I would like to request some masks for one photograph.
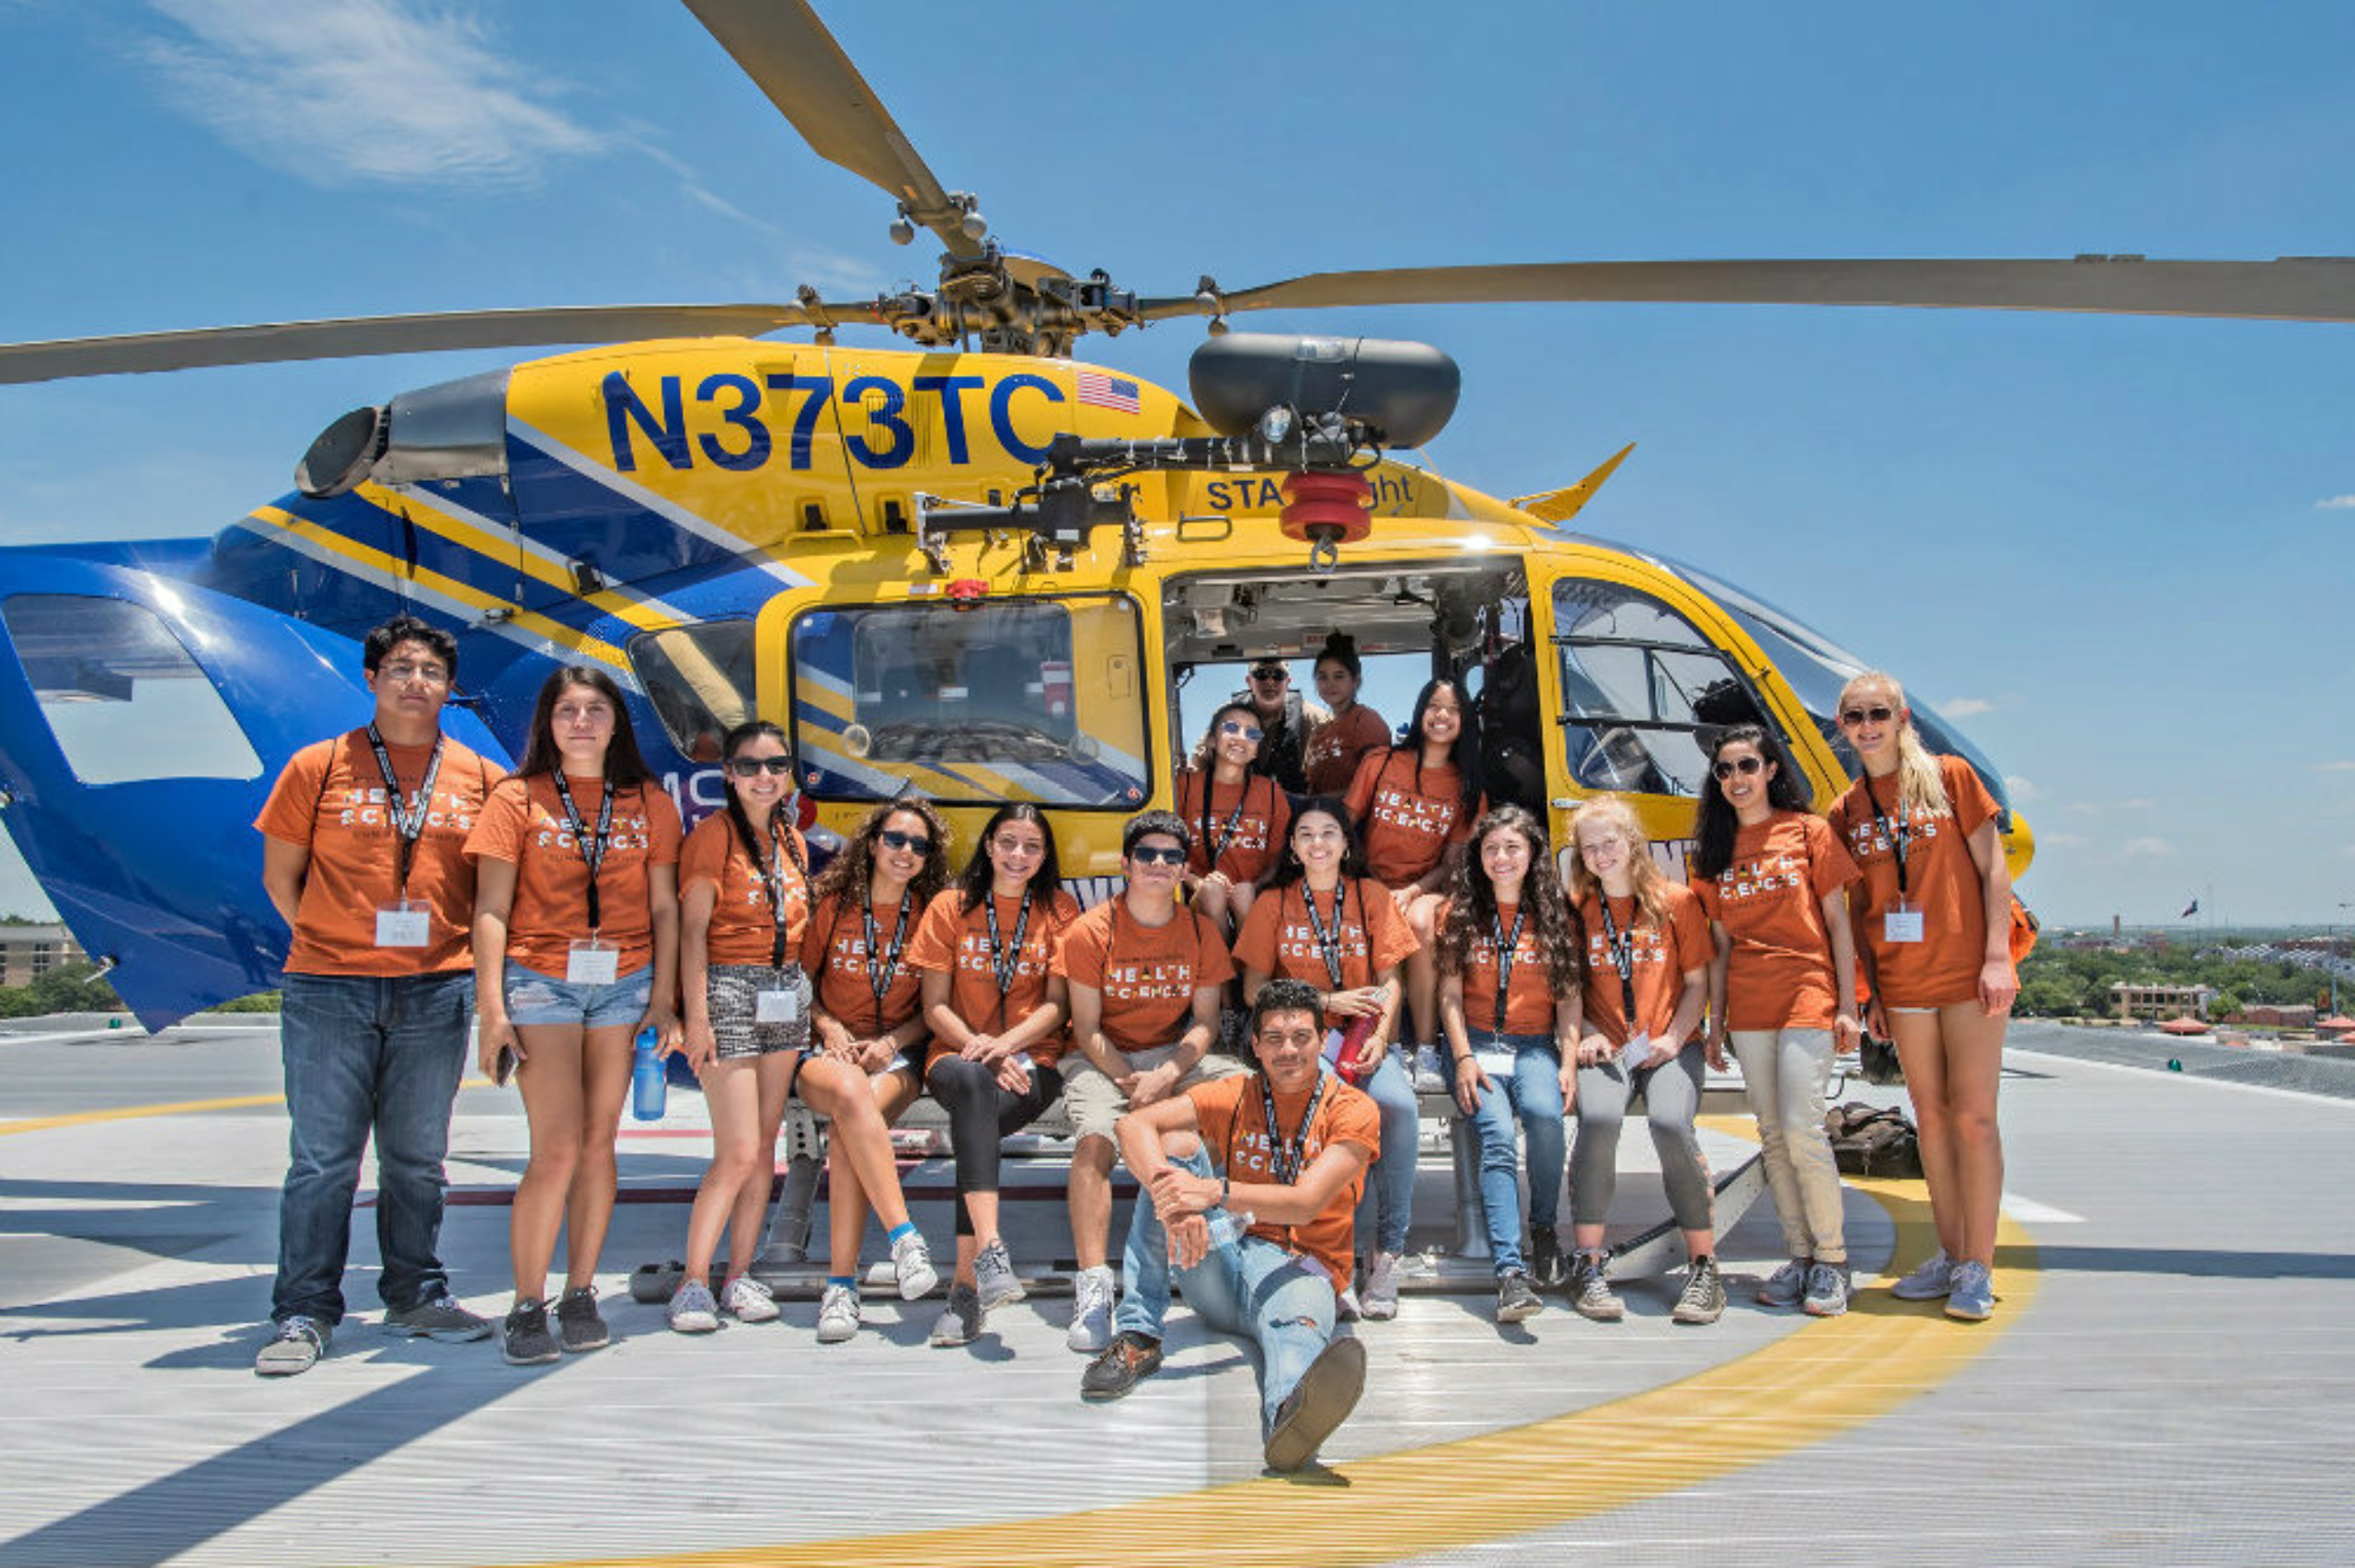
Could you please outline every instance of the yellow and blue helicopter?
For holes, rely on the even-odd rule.
[[[260,893],[252,816],[287,756],[360,713],[358,638],[396,611],[425,615],[460,638],[462,694],[451,729],[493,757],[519,754],[534,692],[557,664],[601,665],[628,692],[649,757],[691,818],[719,803],[717,736],[754,714],[787,727],[817,818],[838,830],[880,798],[919,788],[967,830],[1001,799],[1045,807],[1074,879],[1111,874],[1122,819],[1171,797],[1174,762],[1208,706],[1191,678],[1253,659],[1305,658],[1338,626],[1364,652],[1481,686],[1511,663],[1536,702],[1487,715],[1489,791],[1562,819],[1592,792],[1628,793],[1677,869],[1713,727],[1764,722],[1823,801],[1850,777],[1830,709],[1858,659],[1794,619],[1695,567],[1568,529],[1619,457],[1558,491],[1502,500],[1406,459],[1444,428],[1458,392],[1453,361],[1423,345],[1228,332],[1229,320],[1259,310],[1509,301],[1808,303],[2355,320],[2355,269],[2338,261],[1994,260],[1574,262],[1342,272],[1153,296],[1016,253],[994,239],[973,195],[943,187],[806,2],[688,0],[689,8],[820,155],[880,187],[896,205],[892,238],[939,242],[936,280],[848,304],[804,288],[793,303],[489,311],[308,322],[0,347],[0,383],[357,355],[613,342],[401,395],[336,418],[309,448],[292,492],[205,539],[7,551],[0,602],[0,814],[59,912],[148,1024],[275,983],[288,934]],[[1188,317],[1209,321],[1186,399],[1132,375],[1071,358],[1079,339]],[[2002,800],[2002,774],[1948,724],[1916,707],[1927,741],[1969,759]],[[2032,853],[2026,822],[2007,818],[2016,872]],[[107,743],[139,732],[174,737],[165,749]]]

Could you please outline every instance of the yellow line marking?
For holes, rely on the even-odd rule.
[[[1550,1528],[1662,1495],[1813,1445],[1880,1416],[1946,1381],[1983,1353],[2036,1296],[2032,1240],[2007,1217],[1999,1229],[2005,1299],[1995,1322],[1971,1325],[1946,1321],[1937,1303],[1901,1303],[1881,1291],[1863,1293],[1844,1317],[1812,1321],[1753,1353],[1648,1391],[1500,1432],[1345,1463],[1320,1486],[1266,1478],[1054,1516],[868,1537],[654,1556],[582,1560],[567,1568],[748,1565],[774,1568],[855,1562],[862,1568],[928,1568],[942,1562],[1016,1568],[1086,1568],[1115,1560],[1128,1568],[1195,1568],[1210,1551],[1223,1562],[1291,1565],[1387,1562]],[[1920,1182],[1851,1181],[1890,1210],[1899,1228],[1891,1273],[1924,1256],[1936,1242]]]
[[[0,1123],[0,1136],[5,1136],[122,1120],[221,1110],[260,1107],[283,1104],[283,1093],[270,1093],[127,1106]]]

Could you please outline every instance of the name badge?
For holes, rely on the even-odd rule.
[[[1509,1077],[1513,1073],[1516,1053],[1511,1050],[1491,1047],[1479,1049],[1474,1053],[1476,1063],[1481,1071],[1493,1077]]]
[[[430,916],[427,906],[404,903],[379,908],[376,912],[375,943],[377,946],[390,948],[422,948],[430,944]]]
[[[620,949],[592,939],[572,940],[569,948],[566,979],[572,984],[612,985],[617,981]]]
[[[1652,1044],[1648,1031],[1632,1034],[1622,1048],[1622,1062],[1630,1067],[1638,1067],[1650,1056]]]
[[[763,1024],[788,1024],[798,1021],[799,1014],[799,1001],[798,991],[787,990],[765,990],[756,993],[755,1022]]]
[[[1901,906],[1884,912],[1884,940],[1891,944],[1916,944],[1924,941],[1924,911]]]

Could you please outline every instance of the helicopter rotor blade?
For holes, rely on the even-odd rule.
[[[1312,274],[1231,293],[1203,293],[1140,302],[1140,314],[1147,320],[1262,309],[1503,302],[1768,303],[2002,309],[2340,322],[2355,321],[2355,258],[2287,258],[2270,261],[2150,260],[2135,256],[2085,256],[2072,259],[1962,259],[1705,260],[1556,263],[1400,269]]]
[[[746,303],[564,307],[436,313],[269,324],[0,345],[0,384],[122,373],[159,372],[194,368],[445,350],[600,343],[633,338],[754,335],[808,323],[808,314],[800,305]]]
[[[900,202],[911,219],[931,230],[956,258],[982,256],[982,246],[959,226],[964,214],[913,148],[879,97],[806,0],[684,0],[684,4],[820,155],[878,186]]]

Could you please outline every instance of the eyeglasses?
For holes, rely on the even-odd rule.
[[[1173,866],[1183,864],[1189,852],[1180,846],[1156,847],[1140,845],[1130,852],[1131,857],[1142,865],[1164,864]]]
[[[1714,763],[1711,770],[1716,779],[1722,781],[1731,778],[1738,773],[1745,776],[1759,773],[1764,766],[1762,759],[1753,754],[1729,761],[1720,761]]]
[[[927,837],[894,830],[885,829],[879,833],[879,841],[887,848],[925,855],[932,846],[932,841]]]
[[[1281,667],[1254,669],[1250,673],[1250,679],[1256,681],[1283,681],[1289,679],[1289,671]]]
[[[764,757],[739,756],[728,759],[725,764],[726,772],[734,778],[750,780],[764,772],[773,775],[789,775],[795,769],[794,759],[785,754]]]
[[[1893,709],[1884,705],[1875,705],[1868,707],[1855,707],[1844,710],[1840,716],[1841,722],[1844,725],[1853,727],[1866,723],[1883,724],[1889,722],[1894,715]]]
[[[1222,735],[1239,736],[1256,743],[1263,738],[1262,728],[1234,720],[1222,722],[1219,727]]]
[[[399,662],[381,665],[378,671],[379,676],[396,681],[419,680],[431,684],[443,684],[451,680],[451,672],[447,668],[438,664],[423,664]]]

